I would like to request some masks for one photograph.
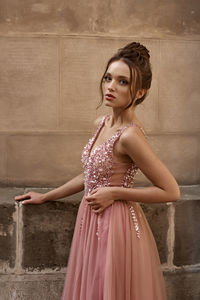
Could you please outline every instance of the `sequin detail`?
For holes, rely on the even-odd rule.
[[[137,238],[140,238],[140,231],[137,217],[136,216],[134,208],[129,202],[128,204],[129,208],[133,222],[135,229]]]
[[[113,163],[112,154],[112,144],[116,137],[114,136],[101,145],[96,147],[95,149],[91,151],[94,142],[104,122],[105,117],[100,124],[94,137],[90,139],[88,144],[84,148],[82,156],[82,161],[85,171],[84,170],[85,178],[85,191],[86,195],[96,188],[109,185],[110,178],[112,174],[112,167]]]
[[[84,206],[84,210],[83,215],[81,219],[80,226],[80,233],[82,231],[84,220],[84,218],[86,214],[87,203],[85,203]]]
[[[131,165],[127,170],[125,174],[122,182],[122,186],[125,187],[129,188],[133,187],[134,181],[134,177],[137,173],[138,172],[138,168],[135,164],[131,164]]]
[[[94,136],[89,140],[88,144],[84,147],[82,155],[82,161],[84,169],[85,181],[84,183],[85,187],[85,193],[86,195],[90,194],[92,190],[101,187],[110,186],[111,182],[111,178],[113,174],[113,167],[116,162],[114,162],[113,152],[113,148],[115,143],[126,128],[135,125],[139,126],[134,123],[128,125],[120,130],[110,138],[100,145],[91,150],[102,127],[103,127],[105,120],[108,116],[104,116],[100,123]],[[127,168],[123,176],[123,179],[121,185],[122,187],[129,188],[133,187],[135,173],[136,175],[138,168],[133,161],[127,164]],[[134,224],[137,236],[139,238],[139,227],[133,206],[129,206],[130,211]],[[101,215],[97,215],[97,225],[96,234],[99,240],[100,238]],[[81,222],[80,229],[81,231],[84,224],[84,216],[86,212],[84,212]],[[88,205],[86,202],[85,209]]]
[[[97,227],[96,234],[98,238],[99,241],[100,239],[100,231],[101,219],[101,215],[98,215],[97,218]]]

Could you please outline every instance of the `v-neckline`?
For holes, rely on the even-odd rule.
[[[116,133],[114,133],[111,137],[107,139],[102,143],[94,147],[94,145],[102,129],[105,124],[106,119],[110,116],[108,115],[107,115],[103,118],[102,122],[96,132],[92,139],[92,142],[90,146],[89,153],[89,158],[96,150],[97,149],[101,147],[107,143],[109,141],[118,133],[123,129],[118,129]]]
[[[101,131],[105,124],[106,119],[110,116],[109,115],[105,115],[107,116],[104,116],[100,124],[99,123],[99,128],[97,128],[97,130],[92,139],[92,141],[89,150],[89,157],[99,148],[106,144],[109,141],[116,135],[121,132],[124,128],[134,125],[136,125],[136,127],[140,128],[144,135],[146,138],[146,136],[145,132],[141,126],[136,123],[132,122],[133,123],[128,124],[120,129],[117,130],[110,138],[106,139],[103,143],[99,145],[94,147],[94,145]]]

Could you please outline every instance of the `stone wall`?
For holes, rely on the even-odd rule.
[[[109,57],[120,47],[131,41],[139,41],[149,48],[151,56],[153,75],[152,87],[148,97],[136,110],[136,114],[143,123],[153,150],[169,169],[182,187],[182,200],[173,204],[142,205],[151,225],[158,247],[167,285],[169,300],[196,300],[200,298],[199,281],[200,277],[199,264],[199,200],[200,168],[199,161],[200,143],[199,134],[200,88],[198,71],[200,66],[200,6],[198,0],[160,1],[156,0],[130,1],[109,0],[79,1],[47,0],[37,1],[1,0],[0,5],[0,183],[1,188],[0,203],[0,300],[30,299],[57,300],[61,294],[75,218],[81,195],[77,195],[63,201],[47,203],[42,206],[18,207],[14,202],[14,196],[31,189],[44,191],[62,184],[82,171],[80,157],[83,146],[91,135],[93,122],[96,117],[109,112],[104,108],[96,109],[100,98],[99,91],[99,81]],[[136,185],[141,186],[151,184],[140,172],[136,178]]]
[[[80,157],[83,146],[91,134],[93,121],[97,115],[105,113],[105,109],[95,110],[99,100],[98,87],[99,79],[103,71],[106,60],[115,50],[133,39],[94,37],[40,37],[24,38],[10,37],[0,37],[0,48],[2,54],[0,58],[0,96],[1,101],[0,120],[0,160],[1,164],[0,173],[0,179],[1,185],[12,186],[56,186],[63,183],[81,171]],[[166,164],[173,173],[180,184],[197,184],[200,176],[198,160],[199,146],[199,131],[200,127],[199,116],[199,99],[200,87],[196,69],[200,69],[199,48],[199,41],[156,40],[152,39],[141,40],[151,51],[153,73],[154,77],[149,97],[135,110],[145,126],[151,144],[155,152]],[[145,178],[138,178],[141,182],[145,182]]]
[[[61,0],[47,1],[13,1],[3,0],[0,4],[0,145],[0,186],[17,186],[54,187],[62,184],[81,171],[80,156],[82,148],[91,134],[93,121],[97,116],[109,112],[104,108],[95,111],[100,98],[99,91],[99,82],[108,58],[120,47],[133,40],[142,42],[150,50],[153,73],[152,87],[148,98],[135,110],[143,123],[154,151],[173,173],[180,184],[199,184],[200,174],[198,161],[200,123],[199,119],[200,103],[199,99],[200,89],[198,71],[200,67],[200,21],[199,0],[185,1],[181,0],[160,2],[156,0],[146,1],[125,1],[123,6],[120,1],[109,1],[103,2],[98,0],[82,2],[77,0],[70,3]],[[140,176],[136,182],[143,184],[148,180]]]
[[[0,267],[0,300],[12,300],[16,299],[29,300],[37,299],[48,300],[53,300],[60,299],[64,282],[67,261],[71,243],[77,210],[81,197],[81,193],[67,199],[61,201],[49,202],[42,205],[36,205],[22,206],[14,203],[13,199],[15,195],[30,191],[30,189],[16,188],[1,188],[0,191]],[[200,295],[200,289],[199,285],[200,275],[200,248],[199,225],[200,201],[200,185],[195,185],[191,186],[181,186],[181,200],[175,203],[157,204],[141,204],[152,230],[157,244],[161,262],[166,282],[167,291],[169,300],[198,300]],[[50,189],[43,188],[33,188],[32,190],[44,193]]]

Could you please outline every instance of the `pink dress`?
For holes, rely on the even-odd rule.
[[[141,207],[139,203],[122,200],[116,201],[99,215],[95,215],[84,196],[79,207],[69,258],[66,277],[62,298],[62,300],[166,300],[165,285],[159,257],[156,244],[151,230]],[[142,130],[137,124],[133,123],[123,128],[101,145],[91,151],[100,131],[104,124],[106,117],[105,115],[99,125],[97,131],[85,147],[82,156],[82,160],[85,171],[85,195],[87,195],[94,189],[98,187],[113,186],[119,186],[132,189],[134,177],[138,169],[134,162],[128,163],[124,163],[118,162],[113,152],[113,148],[123,131],[130,126],[137,126]]]

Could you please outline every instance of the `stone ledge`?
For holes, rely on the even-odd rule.
[[[30,274],[38,271],[52,270],[52,272],[57,272],[66,267],[70,248],[77,211],[83,194],[83,192],[74,195],[63,199],[46,203],[40,206],[36,205],[32,205],[19,207],[14,200],[15,195],[23,194],[32,191],[45,193],[53,188],[37,188],[29,187],[23,188],[11,187],[1,188],[0,189],[0,250],[0,272],[13,274],[15,272],[22,274],[26,272]],[[173,206],[175,210],[175,232],[174,265],[169,264],[170,268],[174,268],[186,265],[195,265],[199,263],[200,256],[199,255],[198,214],[200,195],[200,185],[193,185],[191,186],[180,186],[181,192],[181,200],[175,203],[142,204],[145,213],[155,238],[163,267],[168,267],[168,259],[169,254],[167,250],[168,246],[167,236],[170,223],[171,223],[170,215],[168,214],[169,208]],[[15,265],[17,258],[21,267]],[[19,232],[21,236],[21,240],[16,240],[16,236],[19,237]],[[189,218],[192,212],[193,218]],[[159,231],[156,229],[159,223]],[[33,255],[35,252],[41,255]],[[20,246],[21,253],[18,252]],[[194,236],[190,237],[193,232]],[[190,227],[187,226],[191,222]]]
[[[200,298],[200,284],[199,286],[200,278],[200,270],[197,269],[192,271],[185,271],[184,269],[180,269],[173,272],[164,273],[168,298],[170,300],[199,300]]]
[[[28,300],[56,300],[61,298],[62,291],[66,272],[67,261],[76,215],[83,193],[79,193],[70,197],[40,205],[20,206],[15,203],[14,198],[17,195],[26,193],[30,191],[42,192],[43,193],[53,189],[51,188],[36,188],[28,187],[24,188],[10,187],[0,187],[0,227],[2,234],[0,237],[0,263],[1,267],[0,284],[0,299],[5,300],[15,299]],[[142,204],[145,213],[155,237],[161,259],[166,285],[169,300],[199,300],[200,290],[199,286],[200,274],[199,253],[198,249],[199,241],[198,227],[199,221],[200,189],[200,185],[194,185],[190,186],[180,186],[181,194],[181,200],[175,203]],[[168,212],[170,207],[174,207],[175,211],[175,232],[174,265],[168,264],[166,251],[167,245],[166,236],[171,220]],[[20,261],[21,266],[19,269],[15,265],[16,261],[14,260],[21,255]],[[21,234],[21,240],[16,241],[16,232]],[[157,227],[158,223],[160,229],[158,233]],[[17,252],[21,249],[21,254]]]
[[[27,187],[23,188],[15,187],[0,187],[0,203],[9,201],[11,204],[14,199],[14,196],[32,191],[44,193],[56,188],[56,187],[52,188],[48,187]],[[196,185],[181,185],[179,186],[181,194],[181,196],[180,200],[200,200],[200,184]],[[80,202],[83,195],[83,192],[81,192],[70,196],[56,201],[66,201],[68,202],[73,201]],[[139,184],[134,186],[136,187],[143,187]],[[148,186],[150,185],[149,183]]]
[[[15,202],[14,199],[15,196],[30,192],[31,191],[45,193],[57,187],[52,188],[48,187],[27,187],[23,188],[19,187],[0,187],[0,205],[4,203],[9,203],[14,205]],[[181,200],[200,200],[200,185],[186,185],[182,186],[179,186],[181,193]],[[56,201],[62,202],[64,201],[76,203],[80,203],[81,199],[83,196],[83,192],[81,192],[71,196],[57,200]]]
[[[2,203],[7,203],[12,204],[14,205],[15,201],[14,203],[14,198],[16,195],[20,195],[23,194],[25,189],[24,188],[14,187],[0,187],[0,205],[4,204]]]
[[[57,273],[56,275],[27,275],[23,276],[15,275],[10,276],[6,275],[0,276],[0,299],[5,300],[17,299],[22,300],[39,300],[37,299],[46,300],[56,300],[61,298],[64,282],[65,275]]]
[[[200,185],[185,185],[183,186],[179,186],[181,194],[181,200],[200,200]]]

